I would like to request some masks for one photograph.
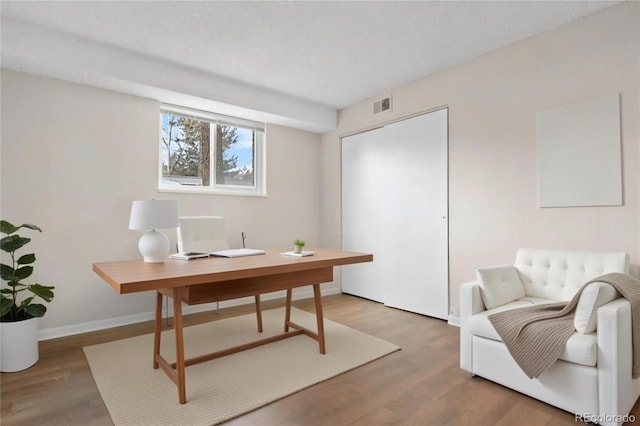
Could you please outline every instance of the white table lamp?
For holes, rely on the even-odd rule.
[[[139,241],[139,249],[144,259],[144,262],[153,263],[162,263],[169,252],[170,245],[168,237],[155,229],[172,228],[178,227],[177,200],[135,200],[132,204],[129,229],[134,230],[143,230],[148,231],[143,234]]]

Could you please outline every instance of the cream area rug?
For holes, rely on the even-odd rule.
[[[115,425],[213,425],[238,416],[317,383],[399,350],[398,346],[331,321],[325,318],[326,355],[319,354],[317,341],[302,335],[191,366],[186,367],[186,405],[179,404],[176,386],[161,369],[152,369],[153,334],[146,335],[83,348],[94,379]],[[263,333],[257,333],[255,313],[185,328],[185,357],[189,358],[277,334],[283,332],[284,308],[263,311]],[[175,361],[174,330],[162,332],[161,354],[170,362]],[[316,330],[315,315],[293,308],[291,318],[294,323]]]

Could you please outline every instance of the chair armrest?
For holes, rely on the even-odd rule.
[[[597,312],[597,331],[599,399],[600,415],[610,418],[623,418],[618,416],[623,416],[628,414],[640,394],[640,379],[632,379],[632,332],[630,303],[625,298],[619,298],[600,307]],[[610,424],[619,424],[617,421]]]
[[[481,297],[479,283],[475,282],[468,282],[462,284],[460,288],[460,306],[459,310],[460,320],[460,368],[473,373],[472,368],[472,341],[473,337],[470,331],[469,324],[470,317],[486,309]]]

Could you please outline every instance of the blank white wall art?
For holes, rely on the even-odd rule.
[[[619,93],[609,95],[538,111],[536,117],[536,123],[538,150],[538,194],[540,207],[603,206],[622,206],[622,184]]]

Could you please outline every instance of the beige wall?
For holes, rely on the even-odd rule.
[[[41,338],[150,318],[153,306],[153,294],[119,295],[91,271],[93,262],[139,257],[137,242],[141,234],[127,229],[131,202],[135,199],[178,199],[180,215],[220,214],[226,216],[228,237],[232,247],[241,247],[240,232],[246,232],[248,245],[255,247],[289,247],[294,238],[305,238],[310,246],[319,244],[319,135],[279,126],[267,125],[267,181],[268,197],[237,197],[215,195],[158,193],[156,189],[159,140],[159,104],[155,101],[2,69],[1,188],[1,218],[16,224],[27,222],[39,225],[45,232],[33,236],[32,246],[37,256],[35,278],[38,282],[56,286],[55,297],[45,317],[40,319]],[[165,231],[174,243],[176,231]],[[324,286],[323,291],[332,292],[332,286]]]
[[[371,100],[340,110],[338,130],[322,135],[322,244],[340,246],[340,136],[395,119],[446,105],[449,109],[449,203],[450,309],[452,317],[458,317],[459,284],[474,279],[477,267],[512,262],[517,247],[624,251],[630,253],[633,274],[639,276],[640,250],[640,132],[639,126],[640,57],[640,3],[627,2],[469,62],[393,90],[393,112],[373,116]],[[538,208],[537,203],[537,180],[535,114],[538,110],[609,94],[621,93],[624,207]]]

